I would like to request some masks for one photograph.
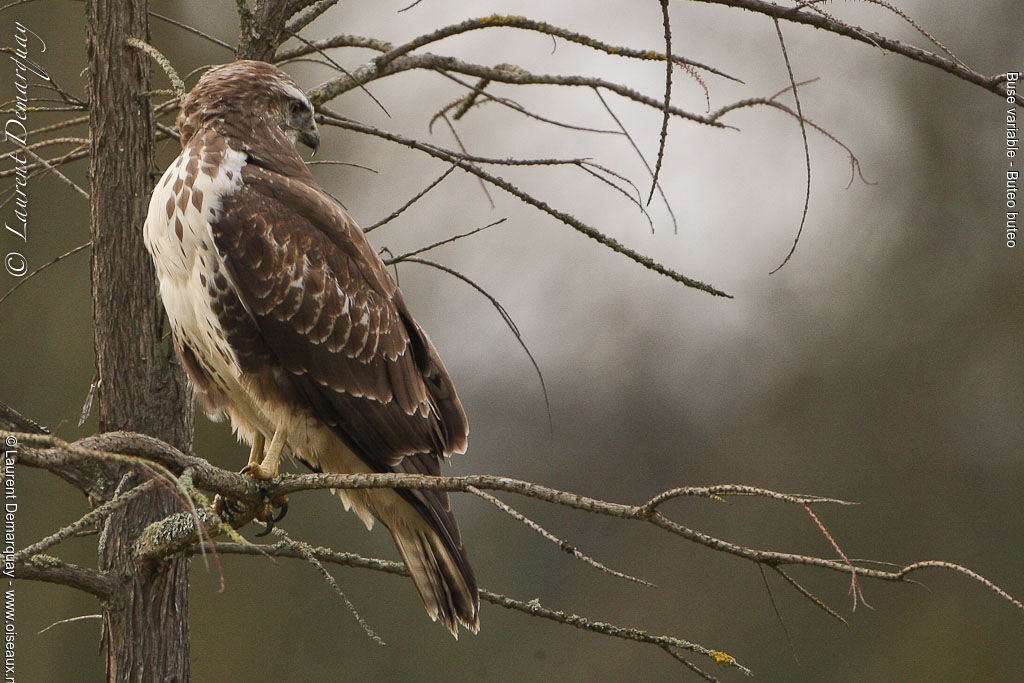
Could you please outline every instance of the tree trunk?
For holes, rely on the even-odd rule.
[[[98,373],[100,431],[127,430],[151,434],[189,453],[191,449],[193,418],[191,398],[181,369],[169,361],[169,348],[162,342],[162,315],[152,267],[141,234],[152,186],[153,152],[148,101],[144,93],[148,88],[148,57],[125,43],[131,35],[147,41],[147,0],[86,0],[87,42],[90,71],[90,205],[94,342]],[[107,676],[110,681],[164,681],[189,679],[189,645],[187,559],[179,558],[147,566],[135,562],[132,543],[146,525],[182,508],[173,491],[161,486],[108,517],[101,531],[98,564],[121,578],[118,591],[104,607],[102,645],[105,651]],[[108,496],[144,482],[149,476],[133,467],[121,467],[105,489]]]

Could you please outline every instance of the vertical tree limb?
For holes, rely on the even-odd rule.
[[[190,451],[193,419],[189,392],[181,369],[169,362],[168,350],[162,341],[163,317],[151,264],[141,236],[152,186],[153,152],[149,103],[142,93],[149,89],[148,56],[127,46],[128,37],[147,41],[147,0],[86,0],[90,109],[90,207],[94,344],[99,382],[99,430],[132,430],[152,434],[184,451]],[[133,559],[133,543],[139,532],[153,521],[164,518],[179,507],[169,491],[155,488],[111,514],[101,527],[100,570],[117,578],[104,605],[102,641],[108,681],[189,680],[189,652],[187,561],[179,557],[153,566],[139,566]],[[127,470],[122,463],[111,463],[106,485],[98,488],[100,498],[108,499],[116,492],[143,483],[145,479]]]

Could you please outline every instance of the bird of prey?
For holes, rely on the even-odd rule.
[[[208,70],[182,102],[177,124],[183,149],[154,189],[144,230],[145,243],[153,260],[176,351],[210,417],[228,417],[239,439],[252,445],[247,472],[261,479],[277,477],[280,457],[287,453],[317,472],[342,473],[393,472],[439,475],[443,458],[467,450],[468,421],[447,370],[426,333],[414,320],[397,285],[357,224],[317,183],[295,147],[298,141],[316,150],[320,140],[310,101],[287,74],[266,62],[241,60]],[[458,637],[458,623],[477,632],[479,593],[446,492],[384,488],[337,490],[346,508],[354,510],[369,529],[378,519],[391,534],[430,616]]]

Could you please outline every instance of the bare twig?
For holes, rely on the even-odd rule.
[[[150,16],[190,32],[210,42],[234,53],[236,48],[228,43],[208,34],[193,26],[189,25],[153,11],[148,11]]]
[[[757,565],[758,570],[768,597],[771,608],[785,635],[794,659],[799,664],[795,645],[788,627],[782,616],[781,612],[775,598],[774,593],[769,582],[763,565]]]
[[[85,591],[105,601],[114,591],[115,580],[110,574],[68,563],[47,555],[36,555],[14,564],[14,576],[19,579],[48,582],[63,585]]]
[[[757,496],[803,506],[835,501],[823,497],[781,493],[744,485],[725,485],[684,487],[665,492],[638,506],[606,501],[521,480],[491,475],[472,475],[453,477],[388,473],[287,475],[271,481],[257,483],[250,477],[217,468],[200,458],[183,454],[172,447],[148,436],[121,432],[101,435],[85,441],[107,447],[118,445],[132,455],[82,447],[49,435],[0,431],[0,436],[12,436],[23,445],[17,453],[18,463],[55,470],[77,458],[118,460],[124,462],[153,463],[172,472],[191,468],[196,485],[240,501],[255,508],[266,497],[273,499],[301,491],[323,489],[404,488],[470,493],[470,488],[514,493],[550,503],[606,516],[647,522],[697,544],[775,568],[787,565],[811,566],[866,578],[896,582],[908,581],[907,575],[926,567],[939,567],[958,572],[980,583],[1024,612],[1024,604],[984,577],[959,565],[938,561],[917,562],[891,571],[859,566],[851,560],[839,560],[751,548],[730,542],[684,526],[667,518],[655,509],[662,501],[683,496],[696,497]],[[197,535],[191,515],[182,513],[149,526],[146,543],[136,544],[139,559],[152,560],[183,549],[196,542]],[[46,447],[43,452],[24,446]]]
[[[660,647],[671,656],[700,677],[705,680],[713,683],[717,683],[719,679],[701,669],[678,653],[671,646],[663,645]]]
[[[441,75],[469,90],[469,94],[450,103],[437,112],[431,120],[428,130],[432,130],[433,122],[455,107],[456,111],[452,120],[457,120],[473,107],[478,107],[483,103],[492,102],[513,110],[529,118],[561,128],[577,131],[604,134],[621,134],[617,131],[597,128],[567,123],[542,116],[530,111],[519,103],[509,98],[495,96],[482,89],[481,83],[490,83],[489,79],[479,79],[477,87],[449,73],[445,72],[437,72]],[[486,102],[478,101],[481,96]]]
[[[297,541],[291,538],[280,526],[273,528],[273,533],[283,539],[287,546],[296,549],[306,561],[313,565],[334,591],[343,601],[348,609],[367,636],[378,645],[386,645],[385,641],[374,631],[360,614],[355,606],[338,584],[334,578],[323,565],[317,557],[315,548],[304,542]]]
[[[802,12],[797,8],[788,7],[764,0],[695,0],[703,3],[739,8],[778,19],[811,26],[892,52],[896,53],[915,61],[938,68],[960,79],[977,85],[1003,98],[1006,96],[1005,74],[987,76],[964,66],[956,61],[927,51],[877,33],[816,14]]]
[[[956,55],[940,42],[929,32],[903,11],[884,0],[861,0],[864,2],[882,7],[903,19],[923,36],[941,50],[954,61],[964,67],[968,68]],[[857,30],[821,9],[817,3],[798,1],[799,5],[808,9],[843,26]],[[870,41],[869,37],[865,36],[865,39]]]
[[[351,76],[341,76],[326,82],[314,88],[307,93],[312,103],[319,105],[329,102],[347,91],[378,79],[398,73],[416,69],[453,72],[503,83],[518,85],[547,85],[602,88],[626,98],[659,110],[667,108],[664,103],[625,85],[604,79],[573,75],[557,75],[535,74],[513,65],[501,65],[497,67],[489,67],[464,61],[456,58],[428,53],[400,56],[380,66],[374,61],[353,70]],[[668,109],[673,116],[715,127],[725,127],[721,123],[671,105]]]
[[[66,155],[56,162],[43,158],[27,146],[23,145],[15,138],[8,136],[9,140],[37,160],[37,164],[43,166],[72,188],[79,194],[88,201],[90,195],[77,184],[61,172],[56,166],[60,163],[69,160],[72,154]],[[34,165],[26,165],[23,170],[32,170]],[[17,165],[12,169],[10,169],[11,173],[17,172]],[[0,173],[0,177],[6,174]]]
[[[184,83],[168,60],[162,53],[152,46],[145,42],[135,37],[130,37],[126,39],[126,43],[131,46],[144,52],[160,65],[166,74],[174,90],[175,96],[179,101],[183,100],[187,92]]]
[[[449,274],[466,283],[490,301],[514,336],[517,342],[526,354],[536,373],[541,387],[548,422],[549,432],[553,433],[553,420],[550,408],[550,403],[545,379],[539,365],[525,341],[518,327],[508,312],[498,300],[473,280],[456,270],[437,262],[417,257],[405,256],[402,261],[425,265]]]
[[[651,634],[640,629],[625,628],[542,606],[538,600],[522,601],[481,588],[479,592],[481,600],[501,607],[572,626],[579,629],[612,637],[660,646],[667,646],[706,656],[724,666],[735,668],[748,673],[750,672],[730,656],[720,651],[709,649],[697,644],[670,636]],[[407,569],[400,563],[364,557],[351,553],[338,552],[327,548],[318,547],[307,550],[318,560],[344,566],[368,569],[408,577]],[[286,543],[253,546],[230,543],[216,543],[214,548],[217,552],[227,554],[262,555],[300,559],[308,559],[303,552]]]
[[[782,261],[775,269],[771,270],[769,274],[773,274],[779,271],[790,259],[794,253],[803,231],[809,209],[809,204],[811,189],[811,164],[809,147],[804,116],[796,82],[783,35],[778,19],[773,19],[774,25],[779,43],[784,59],[796,106],[797,117],[800,128],[805,158],[806,178],[804,205],[802,210],[800,223],[791,248]]]
[[[432,250],[436,248],[476,234],[482,231],[505,222],[508,218],[501,218],[485,225],[473,229],[444,239],[388,259],[385,265],[391,265],[409,259],[409,258]]]
[[[1024,604],[994,583],[972,570],[957,564],[938,560],[930,560],[913,563],[902,568],[895,572],[901,579],[905,579],[909,574],[928,568],[939,568],[962,574],[981,584],[1024,612]]]
[[[14,562],[24,561],[33,556],[38,555],[49,548],[69,538],[73,537],[81,530],[97,524],[118,509],[122,507],[144,493],[152,489],[155,482],[149,481],[124,492],[92,510],[78,520],[61,528],[61,529],[47,537],[15,553],[12,557]]]
[[[583,34],[524,17],[500,15],[495,14],[454,24],[420,36],[397,47],[375,39],[341,35],[314,43],[310,46],[279,53],[276,58],[280,60],[308,54],[314,49],[325,49],[337,47],[365,47],[384,53],[379,59],[378,68],[398,57],[429,44],[452,36],[476,30],[506,27],[542,33],[590,48],[613,56],[652,61],[667,61],[703,70],[736,82],[742,81],[713,67],[673,54],[669,59],[657,51],[610,45]]]
[[[461,152],[460,156],[464,159],[471,160],[471,156],[457,131],[445,113],[439,116],[446,124]],[[492,210],[496,208],[493,198],[486,184],[482,178],[478,178],[478,183]]]
[[[325,50],[334,48],[349,47],[368,49],[383,53],[389,52],[393,46],[389,43],[376,38],[343,34],[320,40],[309,41],[298,47],[287,49],[281,49],[275,54],[274,63],[280,63]]]
[[[834,549],[851,570],[851,582],[849,590],[852,600],[852,611],[855,611],[858,604],[858,600],[866,606],[872,608],[865,599],[853,564],[829,531],[814,512],[809,505],[804,505],[805,510]]]
[[[780,567],[777,566],[772,568],[784,579],[806,598],[823,611],[844,624],[848,624],[847,620],[843,617],[794,579]]]
[[[397,209],[387,216],[364,229],[364,232],[370,232],[388,223],[393,220],[444,180],[458,166],[452,165],[436,179]]]
[[[15,291],[32,278],[44,270],[65,258],[81,251],[91,246],[91,242],[87,242],[60,255],[18,280],[0,299],[1,306]]]
[[[598,98],[605,110],[617,125],[620,129],[621,133],[627,140],[643,164],[653,181],[654,177],[654,172],[639,147],[622,122],[610,107],[598,89],[594,87],[593,91]],[[659,181],[654,184],[670,217],[673,227],[673,232],[678,234],[678,223],[675,214],[669,201]]]
[[[294,34],[300,31],[314,21],[325,12],[338,3],[338,0],[318,0],[312,2],[295,14],[288,22],[285,27],[285,31],[289,34]]]
[[[102,615],[98,614],[89,614],[87,615],[82,615],[59,620],[53,623],[39,631],[38,634],[41,634],[59,625],[87,620],[98,619],[102,619]]]
[[[712,118],[720,118],[732,111],[755,106],[768,106],[783,112],[795,119],[801,118],[794,110],[774,99],[780,95],[791,90],[791,85],[770,98],[759,97],[746,99],[731,103],[722,107],[711,114]],[[809,127],[815,130],[842,149],[847,153],[851,167],[851,176],[847,186],[852,185],[853,180],[858,176],[864,184],[872,185],[876,184],[865,177],[859,160],[850,147],[830,132],[807,117],[803,117],[803,122]],[[798,87],[811,81],[797,83]]]
[[[666,60],[666,72],[663,115],[657,156],[653,173],[652,183],[647,202],[648,206],[652,200],[657,187],[663,161],[668,131],[668,127],[671,116],[671,103],[670,105],[673,72],[671,60]],[[660,0],[666,46],[666,54],[671,54],[671,47],[672,43],[670,17],[668,0]]]
[[[466,490],[491,504],[526,526],[574,557],[608,574],[649,587],[657,587],[653,583],[620,571],[612,569],[594,559],[581,551],[573,545],[557,537],[532,520],[494,496],[471,486]]]
[[[317,118],[323,123],[376,136],[428,154],[456,165],[555,218],[564,224],[653,271],[666,276],[679,283],[718,296],[732,298],[728,294],[708,284],[685,275],[663,265],[639,253],[571,215],[559,210],[523,191],[505,179],[486,172],[474,164],[464,160],[460,156],[425,143],[340,117],[334,114],[325,113]]]

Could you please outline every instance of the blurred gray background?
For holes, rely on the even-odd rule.
[[[900,563],[938,558],[967,565],[1019,596],[1024,595],[1022,412],[1024,403],[1022,252],[1003,246],[1004,101],[989,92],[896,55],[810,28],[782,25],[797,80],[821,78],[801,89],[804,112],[854,149],[871,184],[852,182],[845,152],[811,131],[812,195],[805,232],[789,265],[769,277],[791,245],[803,205],[804,159],[797,122],[775,110],[750,108],[727,117],[739,133],[672,121],[662,181],[680,223],[675,235],[664,207],[653,204],[654,236],[635,206],[578,170],[497,169],[497,173],[664,264],[728,290],[735,300],[711,298],[644,269],[493,188],[493,210],[474,179],[457,172],[399,219],[371,236],[397,254],[505,217],[506,223],[430,255],[472,278],[505,304],[545,373],[554,427],[550,435],[541,390],[526,358],[488,302],[461,282],[413,263],[399,268],[401,286],[455,378],[472,424],[470,452],[454,459],[448,472],[505,474],[616,501],[638,503],[664,488],[690,484],[740,483],[854,499],[860,506],[817,510],[849,556]],[[650,590],[606,576],[568,556],[481,500],[457,496],[458,517],[482,586],[588,617],[682,637],[735,655],[764,681],[1024,681],[1024,614],[965,577],[930,570],[917,576],[927,587],[863,582],[867,602],[851,614],[847,575],[797,568],[792,573],[849,620],[842,626],[770,575],[781,626],[755,565],[644,527],[504,496],[507,501],[603,562],[658,583]],[[408,580],[341,567],[333,571],[341,586],[388,646],[373,644],[313,568],[299,561],[222,557],[219,564],[192,561],[194,680],[696,680],[664,652],[483,605],[481,634],[456,641],[426,618]],[[82,252],[27,283],[0,308],[2,400],[72,439],[94,432],[96,419],[75,427],[93,372],[87,256]],[[659,3],[425,2],[402,14],[400,2],[340,4],[305,33],[310,38],[345,32],[400,42],[434,28],[492,12],[527,15],[617,44],[662,50]],[[782,90],[789,81],[770,19],[724,8],[673,1],[674,50],[743,78],[745,86],[707,75],[713,107]],[[60,586],[18,584],[18,665],[22,680],[72,681],[102,678],[98,619],[45,627],[58,620],[99,611],[92,599]],[[319,158],[359,163],[377,170],[319,166],[316,175],[364,226],[389,213],[446,169],[440,162],[355,134],[326,129]],[[600,75],[661,98],[663,65],[615,59],[538,35],[509,29],[477,32],[429,48],[486,64],[514,62],[537,72]],[[549,128],[489,104],[456,124],[470,152],[493,156],[587,156],[633,177],[646,195],[646,172],[624,138]],[[1019,0],[904,1],[898,4],[974,68],[988,75],[1022,68]],[[833,551],[803,511],[758,500],[673,502],[664,511],[687,526],[758,547],[831,556]],[[429,115],[462,92],[443,76],[409,73],[370,86],[392,118],[356,90],[331,104],[354,119],[424,138]],[[48,177],[31,182],[29,257],[35,267],[89,239],[85,201]],[[83,94],[83,6],[49,1],[4,12],[5,28],[16,18],[46,39],[49,50],[37,60],[74,93]],[[284,526],[294,537],[343,550],[396,558],[386,533],[369,533],[325,491],[296,495]],[[87,501],[50,475],[20,469],[19,547],[84,514]],[[613,125],[589,89],[492,88],[547,116],[605,128]],[[153,20],[152,41],[183,73],[231,55],[178,28]],[[234,3],[153,1],[151,8],[234,43]],[[828,10],[890,36],[928,46],[913,28],[877,6],[843,3]],[[196,452],[234,470],[246,460],[227,427],[199,418]],[[606,96],[653,164],[661,114]],[[673,102],[699,113],[706,107],[699,85],[679,72]],[[94,563],[95,537],[64,544],[62,558]],[[295,65],[288,69],[307,88],[332,76],[323,66]],[[365,50],[331,53],[350,69],[372,56]],[[454,147],[449,131],[435,126],[432,142]],[[177,154],[171,141],[158,148],[161,167]],[[726,681],[743,676],[694,660]],[[69,171],[84,182],[82,162]]]

